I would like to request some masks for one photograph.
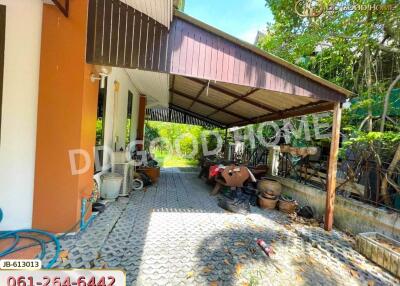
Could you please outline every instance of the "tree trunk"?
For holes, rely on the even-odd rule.
[[[397,148],[396,152],[392,161],[388,168],[386,173],[382,181],[381,188],[381,194],[383,197],[385,204],[390,206],[392,203],[392,202],[389,196],[388,189],[388,178],[391,178],[396,167],[400,160],[400,143]]]
[[[384,132],[386,118],[387,116],[389,104],[390,96],[391,93],[396,84],[400,81],[400,73],[396,78],[391,84],[386,94],[384,99],[384,103],[382,117],[381,121],[380,132]]]
[[[371,100],[372,102],[371,88],[372,84],[371,63],[371,55],[369,45],[368,43],[365,47],[365,68],[366,78],[368,98],[369,102],[368,103],[368,132],[372,132],[373,130],[373,120],[372,107]]]

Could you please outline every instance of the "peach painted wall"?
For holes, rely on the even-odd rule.
[[[92,83],[90,79],[91,67],[85,63],[86,32],[88,0],[70,0],[70,14],[67,19],[55,6],[45,4],[43,8],[42,41],[39,92],[37,138],[36,164],[33,221],[34,227],[56,232],[62,232],[67,230],[80,219],[81,198],[92,191],[93,163],[85,174],[78,175],[72,175],[69,155],[69,151],[75,149],[85,149],[93,162],[93,149],[95,142],[96,112],[97,108],[98,82]],[[86,163],[80,160],[82,166]]]

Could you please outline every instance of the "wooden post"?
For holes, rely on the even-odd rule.
[[[337,175],[337,165],[338,153],[340,137],[341,113],[341,108],[340,103],[335,103],[333,117],[332,134],[330,152],[328,166],[326,198],[325,226],[325,230],[332,231],[334,210],[336,185]]]
[[[228,159],[228,148],[227,143],[228,137],[227,139],[228,133],[228,128],[225,129],[224,145],[224,158],[227,159]]]
[[[140,95],[139,102],[138,118],[137,133],[136,140],[139,141],[144,140],[145,119],[146,113],[146,96],[144,95]],[[139,151],[143,150],[144,146],[143,144],[137,144],[137,150]]]

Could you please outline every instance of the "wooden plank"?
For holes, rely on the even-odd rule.
[[[95,61],[94,58],[95,36],[96,16],[96,0],[89,0],[88,13],[87,34],[87,39],[86,56],[86,60],[88,63],[92,63]]]
[[[154,43],[153,56],[153,60],[151,69],[154,70],[159,70],[160,68],[160,64],[159,66],[160,61],[161,45],[161,28],[159,23],[155,23]]]
[[[95,19],[96,19],[95,29],[94,56],[94,60],[96,61],[103,62],[102,54],[103,50],[103,27],[104,21],[103,23],[104,17],[104,0],[96,0],[96,15]]]
[[[168,30],[163,28],[161,31],[161,42],[160,63],[160,71],[165,72],[167,72],[171,70],[171,64],[173,56],[172,42],[173,38],[176,35],[170,36],[172,34],[168,32]],[[176,24],[171,26],[172,27],[176,28]],[[170,28],[170,32],[171,30],[173,28]]]
[[[145,69],[146,65],[146,54],[147,44],[148,32],[149,22],[149,18],[146,14],[141,14],[141,24],[140,33],[139,52],[139,67]]]
[[[111,40],[112,10],[112,0],[105,0],[104,19],[104,24],[103,29],[104,27],[103,52],[103,63],[106,65],[110,65],[110,58]]]
[[[193,37],[195,36],[190,33],[187,33],[187,38],[191,40],[188,42],[185,65],[185,71],[192,73],[193,59],[193,52],[194,42],[192,38]]]
[[[119,3],[121,3],[117,0],[113,0],[112,13],[112,26],[111,37],[110,58],[110,65],[117,66],[118,42],[119,28],[120,19],[119,12]]]
[[[141,27],[141,23],[142,13],[136,10],[135,9],[134,18],[133,46],[131,62],[131,68],[137,68],[139,65],[139,53],[140,47]]]
[[[300,166],[297,166],[296,169],[299,172],[301,177],[318,183],[326,184],[326,180],[327,174],[322,172],[316,171],[310,168],[306,169]],[[340,178],[337,178],[337,182],[338,184],[337,189],[343,190],[351,193],[356,194],[362,197],[364,196],[365,188],[363,185]]]
[[[146,46],[146,56],[145,69],[152,70],[153,63],[154,49],[154,37],[156,24],[154,20],[151,18],[149,19],[148,34]]]
[[[1,132],[2,106],[3,88],[4,72],[4,59],[5,43],[5,39],[6,19],[6,6],[4,5],[0,5],[0,144],[1,142]]]
[[[212,44],[211,47],[211,62],[206,64],[210,65],[210,78],[215,79],[219,78],[218,77],[217,72],[218,58],[218,39],[214,37],[210,36],[209,38],[210,38]]]
[[[337,163],[338,157],[340,136],[341,116],[341,108],[340,103],[335,103],[334,107],[333,120],[332,133],[330,153],[329,157],[328,166],[328,170],[326,200],[325,223],[325,230],[332,231],[334,214],[335,194],[337,179],[336,181],[337,173]]]
[[[128,6],[127,24],[126,37],[125,56],[124,66],[126,67],[130,67],[131,63],[132,55],[133,43],[134,23],[134,10],[132,7]]]
[[[197,67],[198,65],[197,71],[196,71],[192,74],[196,74],[199,77],[203,78],[205,73],[204,63],[206,55],[206,49],[204,48],[206,44],[206,38],[202,35],[200,33],[199,38],[199,47],[198,58]]]
[[[127,17],[127,5],[121,2],[120,5],[120,12],[119,29],[118,46],[117,61],[117,65],[121,67],[125,67],[125,55],[126,37]]]

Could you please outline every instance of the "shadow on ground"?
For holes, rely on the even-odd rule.
[[[340,280],[336,273],[327,273],[325,269],[321,266],[304,252],[294,258],[289,255],[282,255],[286,250],[294,247],[292,239],[286,236],[280,231],[274,231],[269,229],[259,230],[252,228],[246,228],[244,229],[234,229],[218,232],[203,240],[197,251],[197,255],[199,259],[198,266],[198,270],[200,279],[195,280],[203,284],[218,283],[214,285],[337,285]],[[256,243],[257,238],[263,239],[267,244],[272,246],[278,252],[269,258]],[[299,247],[306,249],[307,242],[302,241]]]

